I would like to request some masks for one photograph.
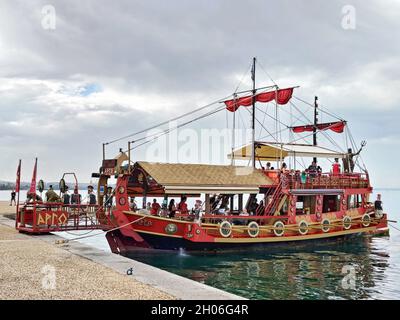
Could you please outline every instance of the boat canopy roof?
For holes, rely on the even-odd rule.
[[[346,154],[322,147],[304,144],[290,144],[271,142],[256,142],[256,158],[260,160],[269,161],[279,160],[281,158],[283,159],[289,156],[300,157],[336,158],[344,158]],[[234,159],[239,160],[247,160],[251,159],[252,149],[250,143],[233,151]],[[232,153],[228,154],[228,158],[232,159]]]
[[[259,169],[255,169],[248,167],[225,165],[184,164],[157,163],[145,162],[141,161],[136,163],[136,168],[144,171],[150,184],[161,186],[165,194],[195,194],[206,193],[210,194],[214,193],[231,194],[258,193],[260,186],[265,186],[274,184],[274,182],[269,178]]]

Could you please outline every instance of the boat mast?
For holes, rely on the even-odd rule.
[[[317,146],[317,134],[318,116],[318,98],[319,97],[315,96],[314,105],[314,120],[313,137],[313,145],[316,146]],[[312,159],[316,162],[317,162],[317,158],[315,157]]]
[[[252,102],[252,158],[252,167],[255,168],[256,166],[256,158],[255,139],[255,110],[256,112],[255,104],[256,100],[255,98],[256,90],[255,75],[256,61],[256,57],[253,58],[253,63],[251,75],[253,86],[252,95],[253,93]]]

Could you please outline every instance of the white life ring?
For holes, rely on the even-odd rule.
[[[307,234],[309,230],[309,226],[307,221],[303,220],[298,223],[299,230],[298,228],[298,230],[301,235],[305,235]]]
[[[227,238],[231,236],[232,232],[232,225],[231,223],[227,221],[224,221],[220,223],[219,227],[219,231],[222,237]]]
[[[345,230],[349,230],[350,229],[352,225],[351,222],[352,220],[350,216],[345,216],[343,219],[343,227]]]
[[[275,236],[280,237],[284,235],[285,229],[284,231],[285,226],[283,222],[279,220],[275,222],[273,226],[274,227],[273,231],[275,235]]]
[[[362,217],[361,219],[362,223],[363,226],[366,227],[370,226],[371,222],[371,218],[369,214],[367,213],[365,213]]]
[[[325,234],[326,233],[330,231],[330,220],[326,218],[321,221],[322,230]]]
[[[247,229],[248,235],[253,238],[256,238],[259,234],[260,228],[259,230],[259,225],[254,221],[252,222],[250,222]]]

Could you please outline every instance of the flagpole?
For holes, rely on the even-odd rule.
[[[17,171],[17,181],[16,188],[18,188],[17,199],[16,211],[15,222],[15,228],[19,227],[18,226],[19,218],[19,209],[20,191],[20,184],[21,166],[21,159],[19,159],[19,163]]]
[[[252,157],[252,166],[254,170],[256,167],[256,156],[255,135],[255,124],[256,110],[255,106],[256,100],[255,94],[256,96],[256,83],[255,79],[256,59],[255,56],[253,59],[252,74],[251,76],[253,84],[253,89],[252,94],[253,92],[252,101],[252,146],[251,150],[252,154],[251,159]]]

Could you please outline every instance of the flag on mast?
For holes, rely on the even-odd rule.
[[[20,190],[20,183],[21,167],[21,160],[19,160],[19,164],[17,170],[16,177],[16,181],[15,192],[17,192],[17,194]]]
[[[36,184],[37,168],[37,157],[35,160],[35,164],[33,172],[33,174],[30,187],[29,193],[32,194],[36,194]]]

